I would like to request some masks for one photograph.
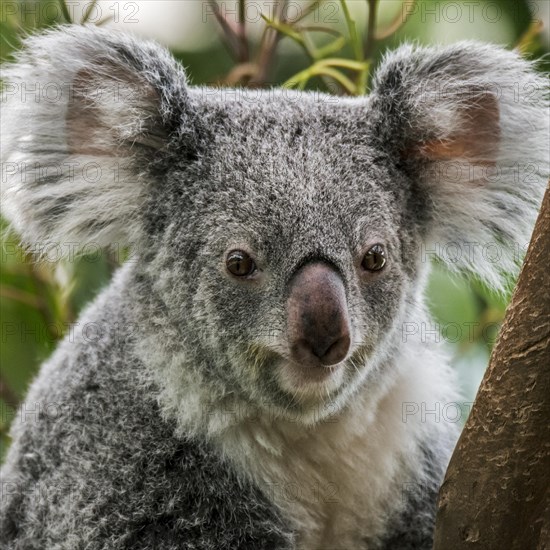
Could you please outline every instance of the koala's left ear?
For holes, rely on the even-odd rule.
[[[158,160],[174,148],[167,145],[177,142],[179,154],[193,148],[196,143],[193,108],[189,99],[183,70],[164,48],[150,42],[138,41],[128,35],[106,31],[90,26],[67,26],[28,38],[14,62],[3,70],[4,87],[1,106],[2,212],[28,244],[41,242],[72,243],[82,246],[92,242],[104,247],[115,241],[124,244],[140,241],[142,208],[155,174],[161,169]]]
[[[532,64],[524,60],[516,53],[498,47],[472,42],[465,42],[442,48],[402,47],[386,56],[376,74],[370,100],[369,121],[374,141],[410,176],[415,192],[423,197],[429,225],[425,227],[427,250],[436,250],[451,268],[472,270],[498,289],[502,288],[503,273],[514,270],[527,243],[548,177],[550,160],[548,81],[536,73]]]

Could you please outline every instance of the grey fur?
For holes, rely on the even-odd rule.
[[[430,263],[422,259],[422,248],[450,241],[459,244],[496,242],[503,255],[494,263],[478,252],[450,266],[470,270],[500,289],[503,273],[514,268],[513,242],[526,244],[548,172],[547,85],[528,62],[498,47],[466,42],[441,49],[404,46],[383,59],[370,97],[350,99],[278,90],[248,92],[187,87],[184,72],[160,46],[90,27],[65,27],[27,39],[26,48],[2,74],[7,83],[2,106],[2,162],[11,163],[2,187],[3,211],[29,245],[47,241],[110,244],[114,240],[134,246],[138,254],[79,320],[105,329],[104,337],[90,341],[83,330],[63,342],[34,382],[25,403],[56,403],[60,415],[13,423],[13,443],[3,470],[0,534],[5,548],[294,548],[306,539],[290,507],[271,496],[256,466],[258,439],[246,440],[240,427],[257,416],[273,435],[291,422],[309,434],[324,420],[335,418],[345,433],[347,413],[361,399],[378,427],[402,412],[381,407],[385,395],[407,390],[407,371],[424,368],[431,400],[444,403],[456,399],[447,360],[435,343],[403,340],[403,324],[428,322],[422,295]],[[343,277],[353,326],[352,351],[343,383],[311,405],[282,387],[276,370],[286,352],[284,302],[287,283],[297,267],[312,258],[331,262]],[[369,548],[430,548],[436,490],[457,433],[454,424],[412,423],[391,463],[400,464],[376,510],[364,510],[365,518],[384,517],[383,526],[348,534]],[[451,150],[458,134],[477,132],[475,105],[499,108],[497,124],[480,133],[484,140],[498,142],[478,156],[467,146],[462,157],[436,161],[428,156],[443,143]],[[223,271],[224,253],[231,248],[250,248],[264,274],[255,287],[230,280]],[[354,266],[362,248],[370,239],[386,243],[390,262],[383,275],[361,284]],[[17,91],[25,83],[59,83],[61,100],[22,101]],[[92,184],[79,167],[95,161],[103,168],[100,179]],[[468,167],[473,178],[451,178],[446,170],[452,162]],[[531,178],[515,178],[514,163],[533,164]],[[403,499],[402,480],[428,488]],[[499,178],[479,171],[481,164],[500,167]],[[90,93],[96,85],[107,95],[99,98]],[[78,164],[75,174],[64,164],[70,159]],[[437,84],[448,86],[444,94],[433,94]],[[528,96],[514,97],[516,83]]]
[[[13,549],[144,549],[291,548],[292,535],[281,519],[257,489],[238,479],[231,467],[210,450],[205,441],[174,437],[174,422],[161,420],[154,388],[136,385],[135,380],[144,366],[127,352],[136,335],[133,321],[127,317],[133,310],[133,296],[128,291],[129,275],[121,272],[111,286],[80,319],[83,325],[120,327],[109,331],[92,347],[78,336],[74,343],[65,341],[43,368],[26,400],[19,425],[14,426],[14,442],[2,473],[1,547]]]

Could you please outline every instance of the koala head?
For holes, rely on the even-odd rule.
[[[284,413],[341,406],[400,347],[400,325],[421,306],[429,255],[439,255],[453,269],[471,271],[498,289],[517,258],[516,244],[527,244],[548,171],[547,85],[529,63],[505,49],[469,42],[442,48],[402,47],[383,58],[368,97],[344,98],[309,92],[229,90],[189,87],[182,69],[161,46],[89,27],[68,27],[27,39],[26,48],[6,71],[2,110],[3,212],[27,242],[125,243],[137,247],[141,261],[136,266],[162,305],[163,316],[179,329],[189,360],[180,368],[193,368],[203,380],[256,405]],[[444,257],[450,243],[454,251],[452,259]],[[497,247],[491,256],[485,248],[488,243]]]

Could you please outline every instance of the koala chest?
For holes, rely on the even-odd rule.
[[[225,450],[255,482],[293,525],[297,535],[298,548],[308,550],[327,548],[332,550],[353,548],[366,549],[370,547],[367,541],[383,535],[386,530],[388,518],[401,506],[401,487],[412,478],[402,459],[404,447],[414,448],[399,422],[392,423],[388,417],[385,424],[368,421],[368,416],[359,406],[345,414],[309,429],[293,423],[263,425],[260,421],[240,426],[225,443]]]

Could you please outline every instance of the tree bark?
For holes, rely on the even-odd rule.
[[[469,417],[450,462],[439,496],[433,550],[481,549],[486,550],[542,550],[550,547],[550,186],[546,192],[541,210],[521,273],[496,344]]]

